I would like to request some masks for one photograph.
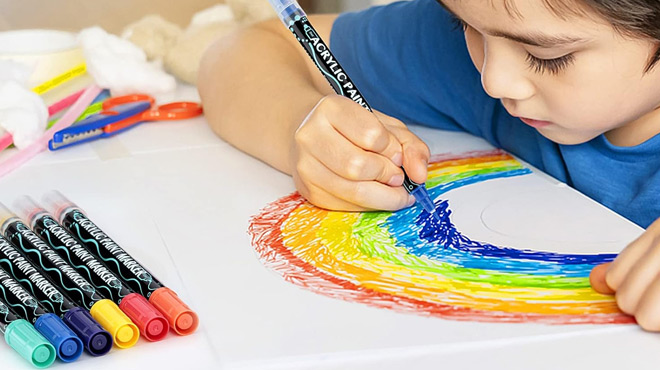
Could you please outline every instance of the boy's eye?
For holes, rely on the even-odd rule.
[[[547,72],[553,75],[557,75],[571,65],[575,61],[575,56],[571,53],[558,58],[550,59],[542,59],[535,56],[529,53],[527,53],[526,61],[528,62],[530,68],[534,70],[537,73],[543,74],[543,73]]]

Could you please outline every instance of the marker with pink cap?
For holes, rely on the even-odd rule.
[[[122,282],[107,266],[91,254],[89,250],[57,223],[47,212],[28,197],[22,197],[18,204],[19,213],[32,227],[34,231],[44,242],[55,250],[59,256],[71,265],[101,293],[119,306],[122,311],[137,325],[143,337],[151,341],[157,341],[165,338],[169,329],[168,320],[142,296],[136,293]],[[4,233],[9,238],[15,234],[27,233],[33,231],[15,227],[13,223],[9,223],[4,226]]]
[[[165,316],[176,333],[180,335],[187,335],[193,333],[198,328],[198,316],[178,296],[175,292],[166,287],[159,281],[142,265],[131,256],[89,219],[79,207],[58,192],[54,191],[48,193],[45,199],[48,207],[51,212],[71,234],[83,242],[89,251],[102,261],[131,288],[145,297]]]

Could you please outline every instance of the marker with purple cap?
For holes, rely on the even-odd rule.
[[[40,272],[39,268],[28,260],[17,248],[0,235],[0,267],[11,274],[23,287],[30,292],[47,308],[53,313],[59,316],[66,325],[73,330],[82,341],[88,352],[95,357],[107,354],[112,349],[112,336],[97,323],[91,316],[88,311],[71,301],[69,297]]]

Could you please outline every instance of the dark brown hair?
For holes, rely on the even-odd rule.
[[[607,21],[621,34],[625,36],[646,39],[657,44],[658,48],[650,59],[645,71],[650,71],[660,60],[660,0],[542,0],[548,9],[561,18],[565,19],[567,15],[587,16],[595,15]],[[504,0],[504,6],[508,13],[516,18],[521,16],[515,7],[515,3],[511,0]],[[442,0],[436,0],[443,5]]]
[[[650,60],[646,68],[646,72],[650,71],[660,60],[660,0],[579,0],[585,7],[593,11],[598,15],[609,22],[617,31],[624,35],[635,37],[641,37],[655,42],[659,46]],[[566,0],[542,0],[551,8],[559,2],[566,4]],[[575,2],[575,0],[570,0],[570,2]]]

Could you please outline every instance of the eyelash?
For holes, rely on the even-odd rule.
[[[547,72],[553,75],[557,75],[574,63],[576,57],[572,54],[568,54],[554,59],[541,59],[527,52],[526,60],[530,69],[537,73],[542,74]],[[452,16],[453,29],[458,30],[467,31],[469,25],[461,19],[454,16]]]
[[[543,74],[543,73],[547,72],[553,75],[557,75],[574,63],[575,57],[573,54],[568,54],[561,57],[556,58],[552,59],[543,59],[536,57],[531,54],[527,53],[526,61],[528,62],[530,68],[534,70],[537,73]]]

